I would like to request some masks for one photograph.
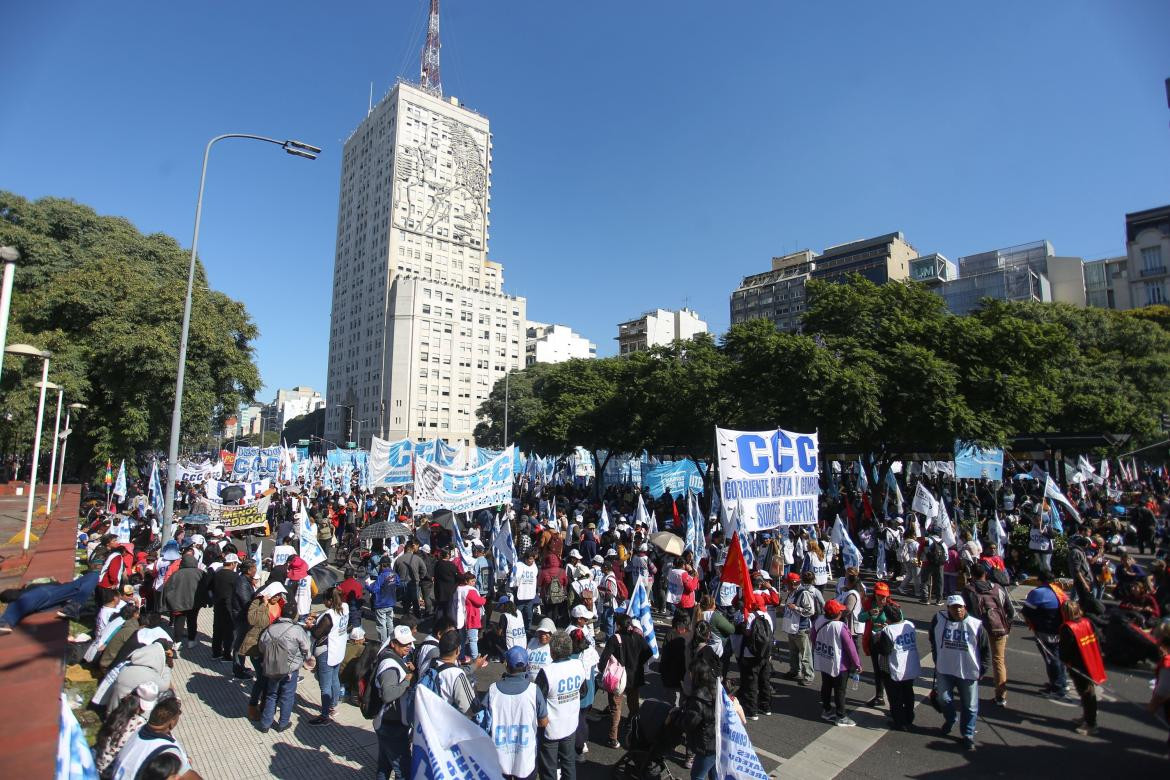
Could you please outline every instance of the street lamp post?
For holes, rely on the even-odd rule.
[[[509,395],[509,389],[510,371],[506,371],[505,378],[505,394],[504,417],[503,447],[507,448],[508,435]]]
[[[0,250],[0,261],[4,263],[3,280],[0,284],[0,369],[2,369],[2,363],[5,350],[8,325],[11,303],[13,281],[16,262],[19,258],[19,253],[13,246],[2,246]]]
[[[172,415],[168,457],[166,496],[164,511],[163,538],[164,542],[171,538],[177,473],[182,401],[185,375],[185,363],[187,350],[199,232],[208,160],[212,146],[220,140],[235,138],[255,140],[275,144],[282,147],[288,154],[314,160],[320,152],[320,148],[292,140],[282,141],[258,135],[230,133],[213,137],[207,144],[203,158],[188,276],[181,331],[173,411]]]
[[[46,391],[49,385],[48,374],[50,352],[41,350],[26,344],[15,344],[5,348],[7,354],[21,355],[40,358],[42,362],[42,380],[38,383],[39,391],[38,412],[34,438],[24,534],[22,546],[22,550],[27,552],[30,544],[31,528],[35,499],[35,491],[39,459],[39,451],[41,440]]]
[[[53,442],[50,464],[50,473],[46,491],[46,518],[51,514],[53,502],[53,491],[56,474],[58,443],[58,437],[60,432],[61,414],[63,403],[63,387],[49,381],[48,389],[57,391],[58,395]]]
[[[79,412],[87,408],[86,404],[76,403],[71,403],[66,410],[66,418],[65,427],[61,434],[61,446],[60,467],[58,472],[57,495],[57,499],[59,502],[63,484],[63,480],[65,468],[65,461],[67,444],[69,436],[72,432],[70,425],[70,412],[75,410]]]

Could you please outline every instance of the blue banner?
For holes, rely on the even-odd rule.
[[[668,489],[675,498],[689,490],[696,492],[702,492],[704,488],[703,476],[691,460],[683,460],[662,464],[642,471],[641,478],[642,487],[648,488],[652,497],[657,498],[662,496]]]
[[[988,479],[994,481],[1002,481],[1004,453],[1003,448],[981,449],[973,445],[963,446],[961,442],[956,439],[954,448],[955,458],[955,478],[960,479]]]
[[[511,501],[514,461],[513,448],[509,447],[490,463],[470,470],[459,470],[427,462],[416,463],[415,488],[415,510],[422,513],[431,513],[445,508],[453,512],[470,512],[483,508],[506,504]]]

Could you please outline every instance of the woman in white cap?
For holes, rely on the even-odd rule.
[[[97,770],[104,776],[113,765],[123,747],[130,738],[146,724],[150,713],[159,699],[160,691],[155,682],[144,682],[128,695],[109,713],[97,734],[94,749]]]

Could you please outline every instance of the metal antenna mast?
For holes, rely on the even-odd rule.
[[[439,0],[430,0],[430,8],[426,41],[422,54],[421,63],[421,88],[436,95],[442,95],[440,71],[439,7]]]

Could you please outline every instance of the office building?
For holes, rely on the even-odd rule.
[[[1086,294],[1086,305],[1093,307],[1123,310],[1132,308],[1128,278],[1128,255],[1084,262],[1084,278]]]
[[[877,284],[883,284],[888,281],[906,280],[910,274],[909,267],[910,261],[918,256],[917,250],[906,241],[900,231],[827,248],[817,256],[811,279],[830,281],[845,281],[848,274],[857,273]]]
[[[574,359],[590,359],[596,357],[597,346],[564,325],[543,323],[528,321],[526,331],[525,356],[525,365],[530,366],[536,363],[559,363]]]
[[[944,283],[938,288],[949,310],[957,314],[967,314],[978,308],[982,298],[1009,301],[1027,301],[1064,303],[1084,307],[1088,300],[1084,260],[1079,257],[1056,255],[1050,242],[1043,240],[960,257],[958,261],[959,278]]]
[[[264,406],[263,410],[265,430],[281,432],[289,421],[299,416],[308,414],[326,405],[320,393],[310,387],[304,386],[296,386],[290,389],[278,389],[272,402]]]
[[[1126,241],[1129,296],[1131,304],[1134,308],[1170,303],[1170,290],[1168,286],[1167,263],[1170,259],[1170,205],[1126,214]]]
[[[639,318],[618,324],[619,354],[628,354],[646,350],[655,345],[668,345],[677,340],[688,340],[697,334],[707,332],[707,325],[696,312],[688,308],[677,310],[657,309],[643,313]]]
[[[786,331],[799,331],[802,316],[806,306],[806,295],[805,284],[812,274],[816,256],[811,250],[806,249],[780,257],[772,258],[770,271],[744,277],[739,287],[732,293],[730,303],[730,321],[732,325],[754,319],[763,318],[772,320],[779,329]]]
[[[936,289],[944,283],[958,277],[958,265],[938,252],[913,258],[909,264],[909,280],[922,283],[931,289]]]
[[[329,352],[325,438],[335,442],[356,441],[365,448],[373,434],[390,439],[445,439],[453,444],[472,444],[477,409],[496,381],[524,364],[526,300],[504,293],[503,266],[488,259],[492,142],[488,119],[444,94],[439,80],[437,3],[433,3],[422,77],[418,86],[399,80],[345,141],[341,169]]]

